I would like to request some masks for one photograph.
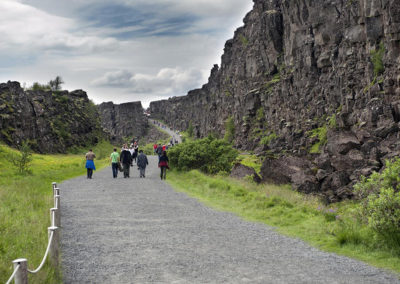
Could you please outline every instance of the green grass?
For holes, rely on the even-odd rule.
[[[175,188],[219,210],[232,212],[247,220],[261,222],[276,227],[277,231],[286,235],[300,238],[314,246],[323,250],[337,253],[361,260],[378,267],[389,269],[396,272],[400,272],[400,253],[386,246],[374,238],[374,234],[365,226],[353,219],[357,211],[357,204],[349,201],[327,207],[316,197],[304,195],[291,190],[289,186],[261,185],[235,180],[225,176],[208,176],[196,171],[185,172],[170,171],[167,181]]]
[[[245,154],[240,154],[237,159],[240,163],[248,167],[254,168],[253,169],[257,172],[255,173],[260,173],[262,164],[262,162],[261,158],[256,156],[257,155]]]
[[[84,154],[88,149],[74,149],[78,154],[54,155],[42,155],[34,154],[31,166],[32,174],[23,176],[17,174],[17,170],[9,164],[6,157],[16,150],[0,144],[0,263],[0,283],[5,283],[12,273],[12,260],[19,258],[28,258],[28,269],[36,269],[42,258],[47,246],[47,229],[50,225],[49,209],[53,207],[52,190],[52,181],[59,183],[66,179],[82,175],[86,172]],[[29,275],[29,283],[60,283],[60,275],[47,263],[38,274]],[[102,142],[92,149],[100,159],[94,161],[98,170],[109,164],[109,155],[112,151],[113,146],[106,142]]]

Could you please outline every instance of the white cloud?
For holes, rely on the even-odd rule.
[[[91,82],[91,85],[95,86],[106,87],[114,87],[121,88],[130,87],[132,83],[131,84],[131,79],[134,75],[132,73],[126,70],[120,70],[116,71],[113,71],[105,73],[102,77],[96,79]]]
[[[102,76],[92,81],[91,85],[95,87],[126,88],[128,92],[145,94],[149,94],[165,96],[182,95],[190,88],[194,88],[203,82],[205,73],[196,69],[192,69],[184,70],[178,67],[176,68],[162,68],[158,73],[153,75],[147,74],[133,74],[132,72],[125,70],[119,70],[107,72]]]
[[[190,89],[197,88],[205,83],[213,64],[218,63],[225,41],[232,37],[234,29],[241,25],[242,18],[251,8],[252,0],[76,0],[0,0],[0,35],[0,82],[15,80],[29,84],[36,82],[45,83],[59,75],[64,79],[66,89],[84,89],[96,103],[112,100],[117,103],[141,100],[145,107],[151,100],[186,94]],[[97,7],[105,16],[92,19]],[[142,16],[142,20],[136,23],[136,14],[131,16],[131,11],[136,11],[138,16]],[[123,13],[127,18],[119,20],[118,13]],[[116,6],[116,14],[111,13]],[[125,15],[124,7],[129,9]],[[163,28],[165,33],[160,37]],[[145,17],[150,13],[153,17]]]
[[[77,24],[71,19],[52,15],[30,6],[18,2],[13,0],[2,0],[0,3],[0,10],[2,13],[0,19],[0,33],[2,37],[0,48],[3,50],[8,49],[13,52],[18,51],[38,49],[36,50],[68,50],[73,49],[79,52],[92,52],[97,50],[110,49],[116,48],[117,42],[114,38],[104,38],[88,35],[81,35],[75,32],[78,28]]]

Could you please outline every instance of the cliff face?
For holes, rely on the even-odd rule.
[[[148,123],[147,118],[143,112],[143,108],[140,102],[133,102],[116,105],[111,102],[107,102],[101,104],[98,106],[102,122],[102,126],[105,131],[110,134],[111,140],[115,142],[122,143],[127,137],[130,141],[133,137],[138,138],[142,137],[147,133]]]
[[[188,95],[150,103],[151,116],[161,119],[180,129],[186,129],[191,120],[198,138],[212,133],[222,136],[225,130],[225,121],[231,117],[235,124],[235,145],[240,149],[253,150],[266,156],[262,172],[264,180],[293,183],[296,189],[308,192],[318,192],[327,197],[328,201],[335,201],[352,196],[351,187],[361,174],[367,175],[383,166],[384,159],[400,154],[399,132],[400,106],[400,2],[396,0],[333,0],[329,1],[293,0],[254,0],[254,9],[244,18],[244,26],[236,30],[234,38],[226,42],[220,67],[215,65],[207,83],[201,89],[190,91]]]
[[[104,135],[101,129],[99,118],[96,106],[89,100],[86,93],[80,89],[72,92],[64,91],[53,92],[51,91],[24,91],[18,82],[9,82],[0,84],[0,139],[10,145],[15,146],[28,139],[34,151],[50,153],[64,152],[70,147],[90,145],[97,143],[98,139]]]

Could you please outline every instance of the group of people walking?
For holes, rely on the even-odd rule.
[[[135,162],[137,167],[138,167],[140,178],[145,178],[145,174],[146,168],[149,163],[147,157],[141,149],[140,151],[137,143],[132,143],[129,148],[124,144],[122,148],[120,153],[118,153],[117,148],[114,148],[110,156],[111,167],[112,169],[113,178],[117,178],[119,171],[123,172],[124,178],[130,178],[130,167],[133,167],[133,162]],[[168,163],[169,161],[166,150],[160,145],[160,149],[157,153],[159,158],[159,163],[158,165],[161,170],[160,175],[160,179],[166,179],[166,171],[169,167]],[[87,154],[86,152],[86,160],[87,178],[91,179],[93,174],[93,170],[95,170],[94,160],[96,157],[91,148]]]

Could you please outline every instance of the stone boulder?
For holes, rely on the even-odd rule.
[[[342,154],[340,155],[347,154],[350,150],[355,149],[359,149],[360,147],[360,142],[357,138],[356,135],[351,132],[347,131],[337,132],[339,131],[329,131],[327,136],[328,140],[326,148],[328,152],[329,153],[334,155],[337,154]]]
[[[252,176],[254,182],[259,183],[261,182],[261,178],[260,177],[253,168],[243,165],[239,163],[236,163],[233,167],[230,174],[230,177],[241,179],[245,178],[247,176]]]
[[[314,172],[314,168],[313,164],[309,161],[298,157],[290,156],[286,156],[275,159],[268,159],[264,160],[261,170],[262,180],[264,182],[270,182],[280,184],[292,184],[293,189],[303,192],[308,193],[315,192],[319,190],[319,184]]]

